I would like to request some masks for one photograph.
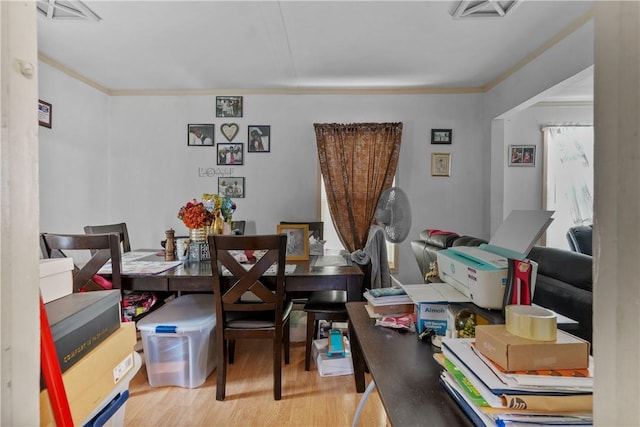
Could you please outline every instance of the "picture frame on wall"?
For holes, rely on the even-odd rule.
[[[535,166],[536,152],[536,145],[510,145],[508,149],[508,155],[509,159],[508,166],[513,167],[531,167]]]
[[[247,152],[270,152],[270,126],[266,125],[248,125],[248,139]]]
[[[284,234],[287,236],[286,255],[286,261],[309,260],[309,224],[277,224],[277,234]]]
[[[451,173],[451,153],[432,153],[431,164],[431,176],[438,176],[449,177]]]
[[[431,144],[452,144],[452,129],[431,129]]]
[[[245,177],[218,177],[218,194],[223,196],[227,196],[233,198],[244,198],[246,193],[245,188]]]
[[[51,128],[52,126],[52,106],[50,103],[40,100],[38,102],[38,115],[39,125],[44,127]]]
[[[243,96],[216,96],[216,117],[243,117]]]
[[[217,143],[217,165],[243,165],[243,143]]]
[[[215,124],[188,124],[188,146],[214,146]]]

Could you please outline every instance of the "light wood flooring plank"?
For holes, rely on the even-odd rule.
[[[304,343],[291,343],[291,365],[283,365],[282,388],[282,401],[273,400],[273,384],[270,340],[238,340],[236,347],[236,362],[228,367],[227,376],[226,398],[223,402],[215,401],[216,381],[216,371],[212,373],[201,387],[190,389],[175,387],[149,387],[144,364],[129,384],[130,394],[125,413],[125,425],[138,427],[153,426],[174,426],[178,427],[213,426],[237,427],[252,426],[304,427],[321,426],[350,426],[362,393],[356,393],[353,376],[320,377],[313,362],[311,372],[304,371]],[[390,426],[378,395],[375,391],[369,397],[360,417],[359,426],[382,427]],[[367,374],[367,383],[372,379]]]

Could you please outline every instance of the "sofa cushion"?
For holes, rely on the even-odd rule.
[[[593,264],[592,257],[579,253],[551,247],[534,246],[527,257],[538,263],[538,274],[544,275],[572,285],[581,289],[592,292],[592,268]]]
[[[451,232],[433,229],[428,229],[424,230],[420,233],[420,240],[424,240],[426,244],[440,248],[445,249],[451,246],[454,240],[460,236],[458,234]]]

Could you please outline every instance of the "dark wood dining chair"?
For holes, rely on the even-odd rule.
[[[282,349],[284,345],[284,363],[289,364],[289,320],[292,304],[285,299],[285,275],[286,235],[274,235],[231,236],[225,235],[210,235],[208,239],[210,251],[216,310],[216,335],[217,379],[216,400],[221,401],[225,398],[227,363],[232,364],[235,342],[238,339],[268,338],[272,340],[273,368],[273,391],[275,400],[281,400]],[[235,259],[231,251],[246,251],[248,250],[264,253],[248,270]],[[243,298],[248,291],[255,297],[248,301]],[[276,273],[264,275],[273,265]]]
[[[116,232],[120,234],[120,241],[122,244],[122,252],[131,252],[131,246],[127,228],[126,223],[122,222],[122,223],[109,224],[101,225],[88,225],[84,227],[85,234],[100,234]]]
[[[309,372],[310,368],[311,350],[313,341],[317,335],[320,321],[348,321],[348,316],[345,304],[347,300],[346,291],[338,290],[329,290],[325,291],[314,291],[309,294],[306,300],[296,299],[304,304],[303,310],[307,315],[307,328],[305,346],[305,370]],[[317,239],[323,240],[323,231],[324,227],[322,221],[299,222],[291,221],[281,221],[281,224],[308,224],[310,233]]]
[[[94,234],[88,235],[41,233],[40,238],[40,245],[43,259],[67,257],[73,251],[90,252],[90,259],[81,267],[75,265],[73,273],[73,292],[97,290],[105,289],[97,283],[94,278],[102,267],[111,260],[112,271],[110,280],[114,289],[121,289],[121,256],[119,238],[119,233]]]

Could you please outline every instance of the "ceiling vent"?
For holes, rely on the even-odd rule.
[[[502,1],[493,0],[477,1],[468,1],[464,0],[461,1],[453,14],[453,19],[480,18],[497,18],[504,17],[513,12],[522,0]]]
[[[86,20],[98,22],[102,19],[81,1],[73,0],[37,0],[37,8],[39,15],[49,20]]]

